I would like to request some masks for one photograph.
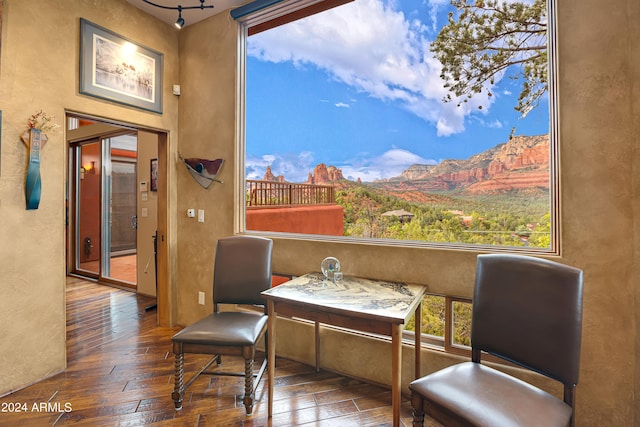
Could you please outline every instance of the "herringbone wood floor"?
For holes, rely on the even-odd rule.
[[[156,327],[155,310],[144,311],[153,300],[127,291],[91,283],[81,279],[69,278],[67,284],[67,345],[68,367],[64,372],[6,396],[0,400],[0,426],[139,426],[143,425],[178,426],[391,426],[391,396],[389,390],[325,371],[318,373],[310,366],[280,358],[276,362],[276,378],[274,394],[274,415],[270,421],[267,416],[266,376],[256,393],[256,404],[252,416],[246,416],[242,404],[243,380],[235,377],[201,377],[189,388],[182,411],[175,411],[171,397],[173,387],[174,361],[170,346],[171,336],[180,329]],[[189,378],[205,359],[192,356],[185,359],[185,378]],[[226,357],[221,368],[242,371],[242,361]],[[411,425],[410,406],[405,399],[400,417],[405,426]]]

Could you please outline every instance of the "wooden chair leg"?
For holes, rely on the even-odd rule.
[[[245,393],[243,398],[243,402],[245,406],[247,416],[248,415],[252,414],[253,404],[253,358],[245,359]]]
[[[172,398],[174,401],[174,405],[176,410],[181,410],[184,396],[184,353],[176,353],[175,356],[175,370],[174,389],[172,394]]]
[[[413,424],[412,422],[413,427],[422,427],[424,424],[424,414],[423,401],[422,396],[416,393],[412,393],[411,399],[413,418]]]

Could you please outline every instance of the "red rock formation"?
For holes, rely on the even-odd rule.
[[[270,166],[268,165],[264,176],[263,179],[265,181],[276,181],[276,179],[271,170]]]
[[[395,187],[408,187],[422,191],[462,189],[469,193],[513,191],[531,188],[549,188],[549,135],[542,135],[533,137],[517,136],[506,143],[497,146],[482,153],[477,154],[466,160],[458,160],[448,159],[435,166],[421,165],[412,165],[399,178],[401,182],[397,183]]]
[[[323,163],[316,165],[312,174],[310,172],[306,183],[320,185],[329,184],[333,182],[339,181],[344,179],[343,175],[341,170],[334,166],[327,166]]]

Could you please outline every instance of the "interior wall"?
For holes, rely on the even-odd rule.
[[[633,191],[632,195],[634,216],[634,249],[633,254],[635,301],[635,316],[633,327],[635,334],[635,344],[634,377],[635,381],[634,396],[640,396],[640,361],[638,357],[640,353],[640,285],[640,239],[640,221],[635,220],[640,216],[640,122],[638,118],[640,114],[640,2],[632,1],[629,5],[629,14],[628,19],[631,37],[629,41],[631,93],[630,110],[635,125],[633,137],[631,139],[633,147],[633,160],[632,179]],[[640,404],[634,401],[634,419],[636,423],[640,422]]]
[[[178,164],[177,179],[178,187],[177,213],[178,246],[178,280],[177,287],[178,313],[177,320],[179,324],[188,325],[212,312],[212,285],[215,242],[221,237],[233,234],[233,216],[235,210],[234,191],[235,137],[236,103],[237,27],[226,11],[182,30],[180,40],[180,78],[181,84],[180,107],[179,151],[183,158],[224,159],[224,163],[217,177],[224,183],[215,182],[205,189],[197,183],[177,157],[172,160]],[[187,209],[205,210],[203,224],[195,218],[187,218]],[[198,292],[205,292],[205,305],[198,305]]]
[[[177,100],[171,93],[171,86],[178,81],[178,32],[139,10],[124,0],[99,0],[37,1],[2,0],[2,44],[0,78],[0,109],[2,113],[2,129],[0,183],[0,306],[0,332],[7,349],[0,356],[0,396],[63,370],[66,364],[65,329],[65,209],[67,154],[64,126],[65,111],[73,111],[158,129],[165,129],[174,135],[170,143],[177,144]],[[164,114],[155,114],[79,94],[79,49],[81,17],[100,25],[150,48],[164,53]],[[42,196],[38,210],[26,210],[24,193],[27,159],[27,151],[19,136],[26,128],[28,117],[40,110],[53,116],[60,127],[57,131],[48,133],[49,139],[41,154]]]
[[[158,191],[151,191],[150,174],[150,165],[151,159],[158,159],[158,135],[154,133],[138,131],[138,152],[137,177],[138,181],[137,202],[137,215],[138,219],[137,240],[137,292],[149,296],[156,296],[156,275],[153,238],[157,230],[158,200]],[[147,191],[141,191],[140,182],[147,182]]]
[[[632,102],[637,103],[637,55],[630,61],[632,46],[637,50],[638,30],[638,7],[635,0],[614,0],[605,4],[598,0],[555,1],[558,10],[560,131],[559,139],[561,203],[561,256],[553,259],[584,269],[585,275],[583,345],[580,383],[578,387],[577,425],[590,426],[613,425],[634,425],[634,392],[637,388],[635,351],[639,345],[634,326],[638,323],[634,267],[634,240],[633,157],[637,136],[637,118],[632,115]],[[202,225],[185,218],[180,218],[178,317],[180,324],[192,323],[208,311],[196,305],[197,290],[210,288],[214,242],[217,238],[231,233],[234,212],[232,187],[242,171],[232,170],[234,120],[230,115],[237,107],[232,89],[235,83],[236,29],[228,17],[220,17],[189,28],[181,42],[181,83],[200,88],[211,96],[181,97],[181,149],[190,156],[228,156],[224,174],[224,184],[207,191],[197,188],[186,173],[180,173],[178,183],[180,216],[189,207],[208,206],[216,212],[215,222]],[[301,274],[317,269],[325,256],[338,256],[346,274],[426,284],[432,292],[471,297],[477,252],[423,249],[307,241],[275,238],[273,268],[282,273]],[[344,349],[345,337],[328,337],[323,342],[323,354],[333,355],[327,363],[348,374],[368,378],[372,373],[389,371],[388,342],[372,340]],[[309,359],[308,347],[296,345],[307,333],[304,328],[291,327],[277,337],[277,353],[302,360]],[[453,362],[455,358],[424,351],[423,373]],[[405,352],[403,386],[410,378],[410,357]],[[371,354],[380,355],[362,364],[363,357]]]

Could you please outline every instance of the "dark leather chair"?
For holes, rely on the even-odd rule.
[[[172,342],[175,359],[175,383],[172,395],[176,410],[181,410],[185,391],[201,374],[243,376],[245,380],[245,388],[243,400],[247,414],[252,414],[255,389],[267,366],[266,353],[258,374],[254,375],[253,368],[256,345],[264,335],[266,341],[267,316],[264,299],[260,296],[261,292],[270,288],[272,272],[271,263],[273,241],[266,238],[250,236],[234,236],[219,239],[216,248],[213,287],[214,313],[187,327],[173,336]],[[185,385],[184,381],[184,353],[211,354],[215,355]],[[245,361],[245,373],[229,373],[206,370],[215,362],[220,365],[222,355],[242,356]],[[262,312],[242,311],[218,311],[221,304],[262,305]]]
[[[410,384],[415,427],[423,425],[425,413],[446,426],[528,427],[574,426],[575,389],[578,382],[581,340],[583,279],[582,270],[551,261],[520,255],[492,254],[478,256],[471,324],[472,361],[454,365],[416,380]],[[564,395],[562,400],[540,389],[481,363],[482,353],[491,354],[564,383]]]

